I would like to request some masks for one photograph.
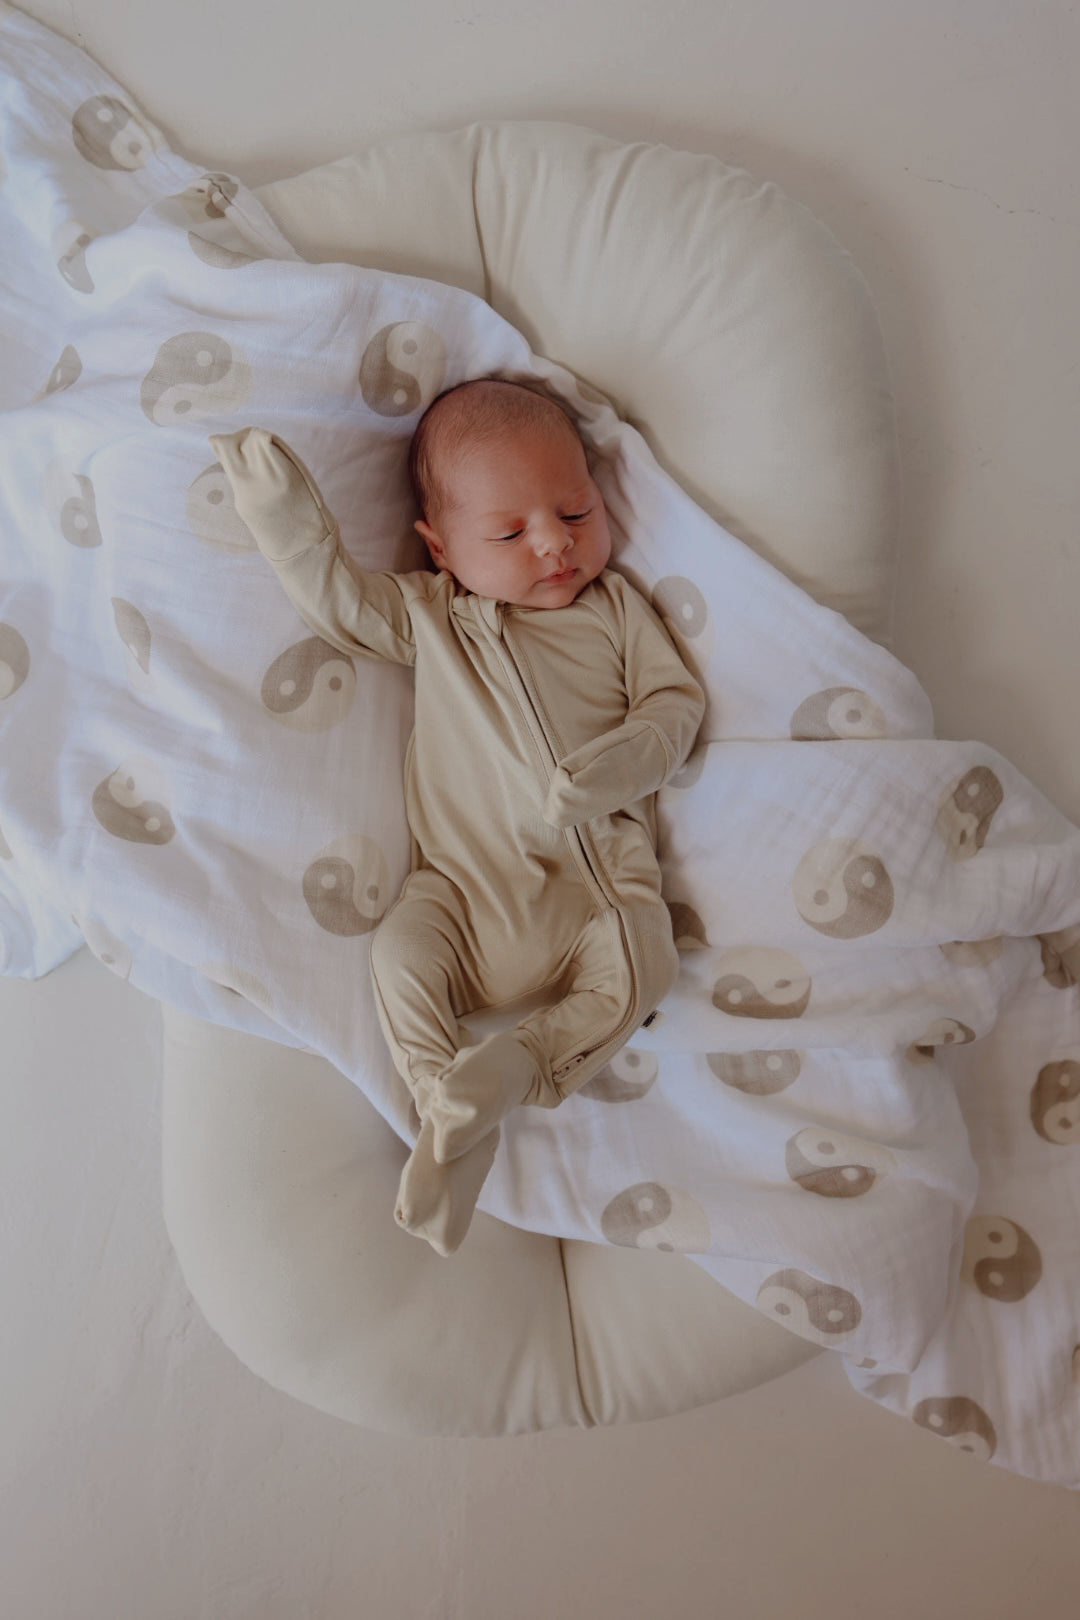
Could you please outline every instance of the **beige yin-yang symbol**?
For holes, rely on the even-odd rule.
[[[921,1400],[912,1411],[912,1418],[915,1423],[937,1434],[957,1448],[977,1456],[988,1462],[996,1450],[996,1431],[986,1412],[973,1400],[965,1396],[940,1396]]]
[[[202,976],[227,993],[227,997],[238,997],[249,1002],[271,1019],[276,1017],[273,997],[265,985],[254,974],[225,962],[205,962],[198,965],[196,969]]]
[[[30,655],[28,645],[19,631],[11,624],[0,621],[0,702],[10,698],[25,682],[30,670]]]
[[[790,734],[793,740],[882,739],[888,736],[886,721],[882,710],[866,693],[858,689],[834,687],[814,693],[802,702],[791,717]]]
[[[154,688],[150,667],[152,638],[148,622],[140,610],[127,600],[114,596],[111,601],[116,629],[126,654],[126,670],[129,683],[134,691],[143,695]]]
[[[82,103],[73,115],[72,130],[75,147],[84,159],[101,169],[130,171],[143,167],[152,154],[154,143],[150,130],[129,106],[117,97],[99,94]]]
[[[1043,975],[1052,988],[1062,989],[1069,988],[1075,981],[1061,953],[1054,948],[1045,937],[1040,937],[1041,960]]]
[[[674,941],[678,951],[689,951],[707,948],[708,942],[704,924],[698,913],[688,904],[681,902],[668,902],[667,906],[671,920]]]
[[[827,1347],[834,1347],[851,1336],[861,1321],[862,1309],[855,1296],[848,1291],[814,1277],[796,1268],[787,1268],[771,1275],[759,1287],[755,1301],[757,1308],[800,1336]]]
[[[123,980],[129,980],[133,960],[131,950],[113,934],[97,919],[85,913],[74,912],[72,919],[83,935],[89,949],[110,971]]]
[[[95,238],[95,233],[80,220],[67,220],[54,231],[52,239],[52,248],[59,272],[65,281],[75,290],[82,293],[93,293],[94,284],[86,263],[85,250]]]
[[[786,1144],[786,1167],[789,1177],[804,1189],[824,1197],[848,1198],[866,1195],[880,1177],[895,1169],[895,1157],[885,1146],[817,1127],[807,1127],[794,1134]]]
[[[780,948],[744,946],[727,951],[719,959],[711,996],[712,1004],[720,1010],[738,1017],[790,1019],[802,1016],[809,1002],[811,990],[811,978],[797,958]]]
[[[617,1246],[681,1253],[700,1253],[708,1250],[711,1234],[708,1219],[702,1207],[686,1191],[648,1180],[626,1188],[608,1203],[601,1216],[601,1228],[606,1241]]]
[[[380,329],[366,346],[360,365],[359,380],[362,397],[371,410],[385,417],[403,416],[423,410],[441,390],[446,368],[446,345],[440,333],[420,322],[410,321],[391,324]]]
[[[976,1039],[974,1029],[959,1021],[946,1016],[933,1021],[921,1035],[907,1048],[905,1056],[910,1061],[917,1064],[924,1064],[934,1061],[936,1048],[968,1044]]]
[[[134,755],[127,758],[95,788],[91,801],[94,815],[105,831],[115,837],[136,843],[163,845],[171,840],[176,830],[168,806],[168,791],[163,773],[153,762],[143,757]]]
[[[74,475],[78,492],[73,492],[63,504],[59,515],[61,532],[70,544],[85,548],[93,548],[102,544],[102,538],[97,516],[95,495],[93,485],[89,477],[84,475]]]
[[[1052,987],[1060,989],[1068,988],[1080,981],[1080,925],[1039,936],[1040,941],[1043,975]]]
[[[710,1070],[725,1084],[748,1095],[770,1095],[786,1089],[799,1077],[802,1065],[802,1051],[794,1049],[769,1050],[763,1049],[736,1053],[706,1053],[705,1057]]]
[[[81,359],[74,347],[68,343],[64,348],[44,385],[34,397],[35,403],[55,393],[64,391],[72,386],[82,374],[83,367]]]
[[[271,664],[263,680],[260,694],[263,705],[278,722],[295,730],[312,732],[328,730],[345,719],[355,698],[357,679],[352,659],[315,635],[288,648]]]
[[[94,549],[103,543],[97,516],[95,492],[91,479],[85,475],[73,473],[63,459],[58,457],[48,462],[42,481],[42,494],[45,506],[64,539],[70,544],[83,549]]]
[[[792,891],[797,910],[805,922],[825,936],[844,940],[865,936],[881,928],[891,915],[894,903],[893,885],[881,858],[871,847],[857,839],[827,839],[816,845],[801,858],[792,880]]]
[[[983,847],[993,818],[1005,797],[999,778],[987,766],[975,766],[951,783],[938,804],[936,826],[949,858],[956,861],[970,859]]]
[[[1059,1145],[1080,1145],[1080,1061],[1065,1059],[1047,1064],[1040,1070],[1030,1095],[1030,1116],[1035,1130],[1044,1140]]]
[[[157,425],[168,426],[237,409],[248,397],[252,381],[250,367],[241,354],[217,334],[201,331],[181,333],[165,341],[158,349],[153,365],[141,382],[140,403],[145,415]]]
[[[195,223],[214,222],[224,219],[239,190],[238,182],[228,174],[217,172],[207,172],[180,193],[175,194],[175,198],[189,219]]]
[[[951,965],[966,967],[987,967],[1000,958],[1003,946],[1001,936],[996,936],[978,941],[955,941],[941,944],[939,948]]]
[[[974,1215],[968,1220],[965,1230],[962,1275],[965,1281],[986,1297],[1008,1303],[1015,1303],[1025,1298],[1041,1279],[1042,1259],[1038,1246],[1025,1229],[1005,1217],[988,1215]]]
[[[338,936],[351,937],[374,931],[391,900],[389,872],[385,858],[375,841],[364,835],[354,834],[335,841],[320,852],[304,872],[302,882],[303,894],[312,916],[321,929]]]
[[[190,230],[188,234],[188,242],[194,254],[205,263],[215,268],[230,270],[241,268],[256,261],[256,256],[244,248],[232,245],[213,236]],[[230,226],[229,233],[235,241],[240,241],[239,235]]]
[[[661,578],[653,588],[651,595],[652,606],[662,619],[684,660],[695,673],[700,675],[708,664],[715,646],[715,624],[704,594],[694,582],[683,576],[672,575]]]
[[[190,530],[199,539],[224,553],[238,553],[256,550],[257,544],[250,530],[237,513],[232,486],[220,462],[216,461],[201,471],[188,487],[185,500],[185,515]]]
[[[587,1082],[579,1091],[580,1096],[607,1103],[620,1103],[636,1100],[646,1095],[654,1083],[659,1072],[659,1061],[655,1054],[625,1047]]]
[[[253,262],[256,256],[248,250],[246,242],[230,217],[230,207],[239,190],[238,182],[226,173],[207,173],[181,193],[176,194],[175,199],[195,228],[188,231],[188,243],[195,255],[215,268],[234,269]]]

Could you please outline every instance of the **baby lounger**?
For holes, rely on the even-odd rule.
[[[889,380],[877,322],[863,278],[824,227],[775,188],[712,158],[645,144],[624,146],[576,126],[537,122],[476,124],[455,133],[403,136],[257,193],[296,249],[313,262],[346,261],[458,285],[484,298],[542,353],[604,393],[697,503],[818,599],[877,641],[888,641],[897,505],[897,455]],[[478,1436],[649,1419],[711,1401],[774,1377],[815,1354],[817,1349],[726,1292],[688,1258],[526,1234],[478,1213],[462,1251],[447,1261],[397,1229],[391,1211],[406,1148],[353,1085],[322,1058],[164,1008],[164,1187],[167,1224],[188,1284],[217,1333],[251,1369],[279,1388],[325,1411],[376,1430]]]

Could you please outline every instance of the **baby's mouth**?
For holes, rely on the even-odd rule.
[[[543,583],[560,583],[569,580],[578,570],[574,567],[570,567],[545,576]]]

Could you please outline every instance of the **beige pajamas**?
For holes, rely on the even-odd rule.
[[[305,468],[280,440],[256,428],[211,440],[233,485],[237,507],[306,623],[329,644],[350,654],[388,658],[415,668],[416,720],[404,770],[406,807],[413,840],[413,871],[373,937],[371,962],[377,1009],[393,1059],[415,1100],[422,1127],[398,1190],[397,1221],[449,1254],[463,1239],[498,1142],[500,1117],[521,1102],[554,1107],[610,1060],[668,991],[678,970],[670,919],[661,897],[653,795],[687,757],[701,721],[705,700],[650,606],[618,573],[607,569],[564,608],[537,611],[476,597],[446,573],[360,572],[341,546],[338,529]],[[509,1030],[471,1046],[460,1018],[550,985],[551,1002]]]

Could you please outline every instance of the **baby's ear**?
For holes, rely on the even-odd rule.
[[[415,520],[414,527],[424,540],[432,556],[438,563],[446,556],[438,534],[425,520]]]

